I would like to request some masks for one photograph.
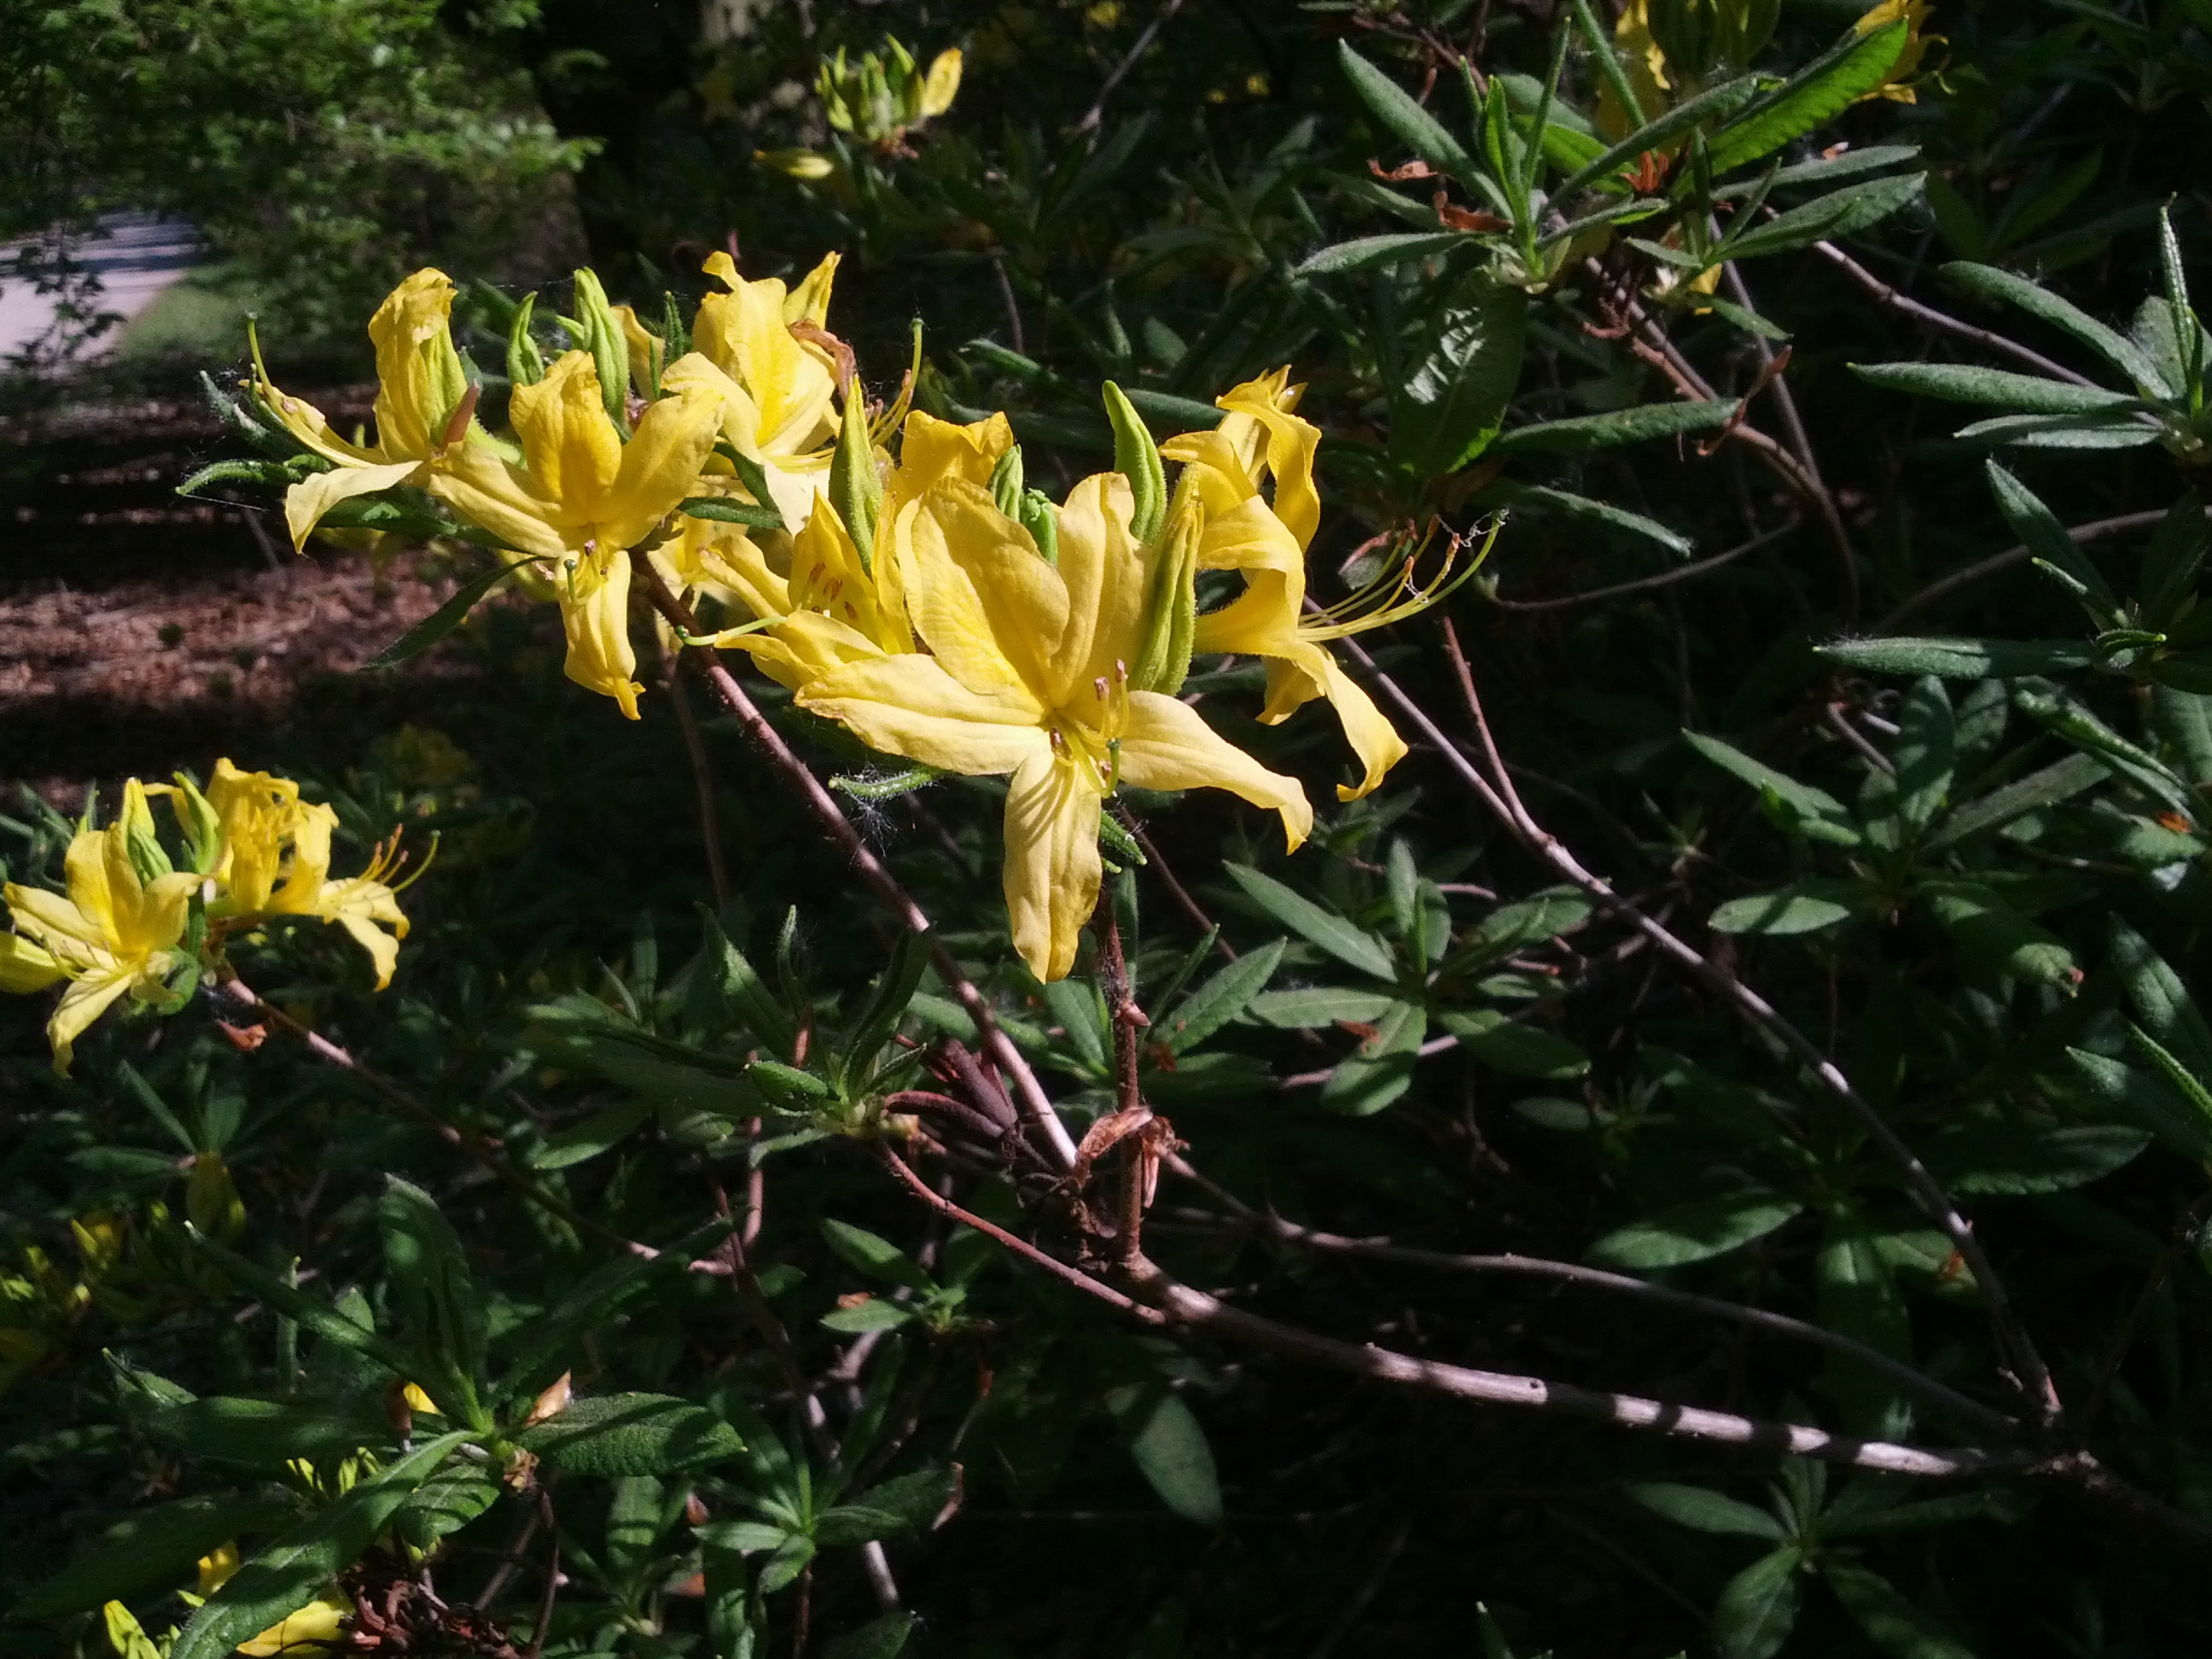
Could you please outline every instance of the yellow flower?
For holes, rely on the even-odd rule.
[[[338,925],[370,955],[380,991],[388,986],[409,924],[387,880],[398,865],[398,846],[380,849],[362,875],[339,880],[330,880],[331,842],[338,818],[330,805],[301,802],[297,784],[265,772],[243,773],[227,758],[219,760],[205,794],[221,824],[223,848],[212,873],[220,894],[209,908],[211,918],[233,922],[258,916],[310,916]]]
[[[108,1007],[128,993],[143,1002],[160,999],[167,976],[185,960],[178,949],[187,926],[190,901],[201,879],[194,873],[173,872],[155,840],[146,787],[135,779],[126,781],[122,812],[106,830],[83,830],[73,839],[64,856],[67,896],[11,883],[3,889],[19,941],[7,948],[0,988],[33,989],[66,977],[69,984],[46,1026],[57,1072],[68,1073],[75,1042]]]
[[[628,717],[636,719],[635,659],[628,634],[629,555],[695,487],[720,425],[724,397],[696,373],[707,366],[695,356],[678,360],[663,378],[667,395],[647,409],[627,444],[605,408],[597,370],[588,353],[563,353],[537,385],[515,387],[510,409],[524,461],[517,466],[488,447],[472,447],[449,457],[428,486],[465,517],[522,554],[548,559],[568,643],[566,672],[574,681],[616,699]]]
[[[1185,434],[1163,447],[1162,455],[1186,463],[1192,507],[1204,514],[1197,561],[1202,568],[1238,570],[1245,589],[1226,605],[1198,617],[1194,641],[1197,651],[1255,655],[1267,660],[1267,698],[1260,720],[1274,725],[1316,696],[1328,698],[1364,769],[1357,787],[1338,786],[1340,800],[1370,793],[1408,750],[1367,694],[1337,664],[1322,642],[1407,616],[1419,606],[1393,605],[1367,615],[1305,614],[1305,550],[1319,522],[1319,499],[1311,474],[1319,430],[1293,413],[1301,388],[1288,386],[1286,368],[1238,386],[1216,401],[1229,413],[1215,432]],[[1261,494],[1261,482],[1273,477],[1273,502]]]
[[[1269,771],[1208,728],[1193,708],[1170,696],[1129,689],[1127,667],[1144,635],[1147,568],[1130,526],[1133,502],[1125,480],[1103,474],[1079,483],[1060,513],[1057,566],[1045,562],[1029,532],[999,512],[988,490],[962,477],[945,477],[899,510],[878,551],[902,562],[913,619],[929,651],[852,661],[801,687],[799,704],[842,723],[874,749],[966,775],[1010,775],[1003,880],[1017,949],[1041,980],[1060,979],[1073,966],[1079,929],[1095,908],[1102,874],[1097,838],[1103,799],[1121,781],[1148,790],[1218,787],[1279,812],[1291,848],[1310,830],[1311,810],[1296,781]]]
[[[803,525],[828,474],[830,455],[823,445],[836,434],[836,361],[828,348],[793,333],[793,329],[823,330],[840,255],[831,252],[794,289],[775,278],[743,279],[727,252],[709,256],[702,269],[731,290],[703,297],[692,327],[694,350],[734,384],[722,410],[722,434],[740,453],[763,465],[775,504],[790,526]]]
[[[1905,103],[1917,103],[1917,95],[1910,79],[1923,60],[1929,42],[1944,37],[1922,34],[1929,10],[1928,0],[1881,0],[1855,21],[1854,33],[1863,36],[1900,21],[1907,27],[1906,43],[1881,85],[1859,101],[1879,98]]]
[[[380,387],[374,405],[376,441],[367,446],[349,442],[332,431],[320,410],[274,386],[255,352],[256,389],[286,428],[307,447],[334,464],[331,471],[313,475],[287,490],[286,515],[295,550],[303,550],[307,538],[325,514],[341,500],[404,484],[423,484],[433,460],[468,434],[484,437],[471,417],[461,434],[451,431],[470,389],[449,330],[455,287],[445,273],[427,267],[408,277],[385,300],[369,322]]]

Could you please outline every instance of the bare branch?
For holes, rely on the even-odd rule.
[[[2010,357],[2049,376],[2083,387],[2095,387],[2095,381],[1999,334],[1972,325],[1912,299],[1875,276],[1834,244],[1824,240],[1813,243],[1813,249],[1841,270],[1877,302],[1928,325]]]

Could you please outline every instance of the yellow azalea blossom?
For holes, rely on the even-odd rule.
[[[340,926],[370,956],[379,991],[388,987],[409,923],[387,879],[399,863],[396,847],[380,850],[362,875],[335,881],[329,878],[331,837],[338,819],[330,805],[301,802],[297,784],[265,772],[242,772],[226,758],[219,760],[205,794],[222,823],[222,850],[213,873],[220,895],[210,907],[210,917],[218,921],[263,916],[310,916]]]
[[[106,830],[83,830],[73,839],[64,856],[67,896],[10,883],[3,890],[18,942],[9,947],[0,988],[31,989],[65,978],[69,983],[46,1026],[56,1071],[68,1074],[75,1042],[107,1008],[127,994],[143,1001],[159,999],[167,976],[185,960],[178,948],[186,928],[191,896],[201,881],[197,874],[171,871],[155,843],[146,787],[135,779],[126,782],[122,812]]]
[[[1944,38],[1922,33],[1929,11],[1929,0],[1882,0],[1855,21],[1853,32],[1863,36],[1900,21],[1908,27],[1905,45],[1881,85],[1860,100],[1880,99],[1905,103],[1917,103],[1917,94],[1910,81],[1923,58],[1929,42]]]
[[[606,410],[596,368],[588,353],[563,353],[536,386],[515,387],[510,415],[524,459],[517,466],[488,447],[471,447],[450,458],[429,483],[434,493],[519,553],[547,559],[568,642],[566,671],[570,679],[614,698],[629,718],[637,719],[635,653],[629,637],[629,551],[696,487],[700,469],[714,445],[724,396],[696,373],[706,365],[692,355],[671,366],[662,382],[670,394],[646,409],[627,444]]]
[[[795,289],[775,278],[745,280],[726,252],[710,255],[702,269],[730,290],[704,296],[693,322],[693,349],[733,382],[740,396],[730,398],[723,408],[723,434],[741,454],[763,464],[775,505],[789,526],[802,526],[828,476],[830,453],[824,446],[836,432],[836,369],[832,352],[817,342],[800,338],[792,329],[824,329],[840,255],[829,253]]]
[[[343,1644],[343,1624],[353,1615],[354,1608],[333,1587],[260,1633],[239,1644],[234,1652],[260,1659],[336,1650]],[[203,1599],[213,1595],[239,1571],[241,1563],[234,1543],[227,1543],[198,1561],[199,1595]]]
[[[1058,566],[1046,563],[1027,530],[999,512],[988,489],[961,477],[946,477],[902,507],[878,549],[903,562],[914,623],[929,651],[852,661],[801,687],[799,704],[845,725],[872,748],[964,775],[1009,775],[1003,882],[1016,948],[1040,980],[1063,978],[1073,966],[1079,931],[1095,908],[1102,875],[1097,838],[1103,800],[1120,781],[1151,790],[1218,787],[1280,813],[1289,846],[1298,846],[1311,828],[1311,810],[1296,781],[1269,771],[1208,728],[1195,711],[1174,697],[1129,689],[1127,665],[1144,639],[1146,568],[1130,523],[1133,503],[1126,479],[1103,474],[1079,482],[1060,514]]]
[[[906,599],[908,582],[904,562],[883,536],[873,561],[864,560],[836,509],[824,500],[793,541],[787,574],[775,568],[762,550],[740,534],[723,537],[687,530],[684,541],[697,550],[686,586],[705,578],[770,628],[736,628],[712,636],[710,643],[746,650],[769,677],[794,690],[847,661],[917,650]],[[1003,413],[966,425],[948,422],[916,410],[904,420],[899,461],[885,481],[878,523],[890,526],[907,505],[949,477],[987,487],[1000,460],[1014,445],[1013,431]]]
[[[1237,387],[1216,401],[1228,414],[1215,432],[1185,434],[1162,447],[1163,456],[1186,463],[1193,508],[1204,514],[1197,560],[1201,568],[1237,570],[1244,579],[1244,591],[1222,608],[1199,616],[1193,640],[1196,651],[1255,655],[1267,659],[1267,682],[1261,722],[1274,725],[1316,696],[1329,699],[1364,771],[1358,785],[1337,787],[1340,799],[1355,799],[1373,791],[1407,747],[1365,691],[1339,666],[1323,641],[1409,615],[1405,606],[1393,606],[1356,619],[1306,613],[1305,553],[1319,520],[1319,501],[1311,474],[1319,430],[1293,413],[1301,388],[1290,386],[1286,369]],[[1273,477],[1273,503],[1261,494],[1261,481]]]
[[[401,485],[427,483],[432,461],[466,434],[450,432],[470,388],[450,333],[450,313],[456,290],[449,276],[426,268],[406,278],[382,303],[369,323],[380,386],[374,404],[376,441],[367,445],[349,442],[337,434],[318,409],[275,386],[256,356],[256,388],[274,414],[298,441],[333,464],[331,471],[311,475],[286,492],[286,518],[295,550],[303,550],[307,537],[331,508],[344,499]],[[484,436],[471,418],[466,431]]]

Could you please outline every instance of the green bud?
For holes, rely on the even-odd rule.
[[[173,872],[173,864],[159,841],[150,810],[142,787],[134,781],[126,787],[120,822],[129,861],[142,884]]]
[[[1024,490],[1024,471],[1021,447],[1018,444],[1012,447],[998,461],[990,477],[990,489],[999,510],[1002,515],[1018,521],[1021,520]]]
[[[1015,517],[1030,533],[1041,556],[1047,563],[1056,567],[1058,559],[1057,506],[1042,491],[1026,489],[1022,495]]]
[[[211,872],[221,856],[222,842],[220,821],[215,810],[189,774],[180,772],[174,775],[176,792],[171,800],[186,840],[195,872],[204,875]]]
[[[614,317],[603,287],[594,273],[586,267],[574,274],[574,301],[585,335],[580,344],[592,356],[608,414],[626,437],[630,431],[627,404],[629,371],[628,343],[618,319]]]
[[[1129,665],[1131,689],[1175,696],[1186,680],[1193,651],[1195,621],[1195,577],[1201,521],[1191,501],[1179,499],[1168,533],[1155,538],[1147,547],[1146,608],[1137,660]]]
[[[877,529],[883,491],[857,376],[846,388],[841,428],[831,465],[830,500],[847,527],[865,564],[872,571]]]
[[[1149,543],[1158,531],[1167,503],[1164,471],[1158,450],[1145,422],[1116,384],[1109,380],[1104,383],[1103,401],[1114,433],[1115,468],[1129,480],[1134,501],[1132,530],[1140,542]]]
[[[536,297],[534,291],[526,296],[518,306],[510,326],[506,358],[508,378],[515,387],[536,385],[544,377],[544,362],[530,330]]]

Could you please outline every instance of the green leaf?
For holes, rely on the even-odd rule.
[[[902,1612],[889,1613],[831,1641],[825,1650],[825,1659],[893,1659],[901,1652],[917,1621],[915,1615]]]
[[[2126,394],[2018,373],[1960,364],[1913,363],[1854,364],[1849,366],[1862,380],[1885,389],[1948,400],[1994,405],[2031,414],[2068,415],[2124,411],[2136,407],[2138,400]]]
[[[797,1030],[793,1019],[744,955],[727,937],[718,921],[702,908],[702,970],[694,981],[695,993],[708,995],[730,1017],[758,1036],[763,1046],[776,1054],[791,1053]]]
[[[1724,82],[1686,100],[1614,143],[1563,181],[1554,193],[1554,199],[1563,201],[1578,189],[1599,181],[1649,151],[1665,149],[1673,140],[1709,120],[1725,120],[1758,95],[1760,83],[1756,76],[1746,76]]]
[[[519,557],[513,562],[500,565],[483,573],[461,586],[443,605],[362,666],[362,672],[387,671],[424,653],[456,629],[471,610],[498,585],[532,564],[545,562],[542,558]]]
[[[1426,1012],[1418,1004],[1395,1001],[1379,1018],[1376,1036],[1362,1043],[1358,1054],[1339,1064],[1323,1085],[1318,1102],[1322,1109],[1350,1116],[1365,1116],[1378,1112],[1402,1096],[1409,1087],[1426,1030]]]
[[[819,1223],[822,1234],[834,1253],[866,1277],[924,1291],[935,1288],[923,1269],[898,1248],[879,1236],[834,1218],[825,1218]]]
[[[2110,924],[2112,956],[2139,1024],[2194,1077],[2212,1080],[2212,1031],[2180,976],[2128,922],[2115,916]]]
[[[1301,278],[1348,274],[1377,266],[1449,253],[1469,245],[1472,238],[1462,232],[1389,233],[1355,239],[1322,249],[1295,267],[1292,275]]]
[[[1951,1637],[1934,1617],[1916,1607],[1885,1579],[1861,1564],[1844,1557],[1824,1553],[1818,1561],[1822,1579],[1856,1622],[1883,1651],[1897,1659],[1976,1659],[1972,1650]]]
[[[1799,1607],[1798,1570],[1804,1558],[1796,1547],[1784,1547],[1759,1559],[1729,1580],[1721,1593],[1713,1614],[1712,1632],[1718,1659],[1769,1659],[1781,1649],[1794,1627]]]
[[[927,1470],[882,1482],[822,1514],[815,1532],[817,1541],[826,1546],[848,1546],[897,1534],[919,1533],[929,1528],[958,1491],[958,1477],[951,1470]]]
[[[1702,757],[1759,791],[1762,798],[1788,813],[1808,836],[1841,845],[1856,845],[1863,838],[1859,827],[1844,804],[1816,787],[1801,783],[1718,738],[1685,730],[1682,738]]]
[[[870,1295],[848,1306],[841,1306],[823,1316],[819,1322],[823,1328],[841,1333],[856,1334],[876,1330],[890,1330],[911,1322],[919,1316],[917,1309]]]
[[[1224,870],[1250,899],[1285,927],[1350,966],[1385,981],[1395,981],[1397,969],[1384,942],[1331,911],[1327,910],[1279,882],[1248,866],[1229,862]]]
[[[1485,271],[1474,271],[1463,276],[1423,330],[1424,347],[1402,365],[1402,375],[1391,391],[1389,451],[1392,459],[1428,478],[1443,477],[1457,471],[1491,445],[1518,382],[1522,362],[1528,300],[1522,289],[1498,283]]]
[[[21,1596],[9,1611],[11,1619],[44,1620],[94,1609],[107,1600],[131,1600],[149,1591],[165,1591],[190,1576],[197,1561],[232,1538],[270,1530],[292,1516],[290,1504],[273,1498],[202,1496],[139,1508],[82,1547],[70,1565]]]
[[[1598,1265],[1645,1271],[1683,1265],[1726,1254],[1778,1230],[1802,1212],[1803,1205],[1765,1188],[1751,1187],[1729,1194],[1692,1200],[1663,1209],[1602,1237],[1586,1253],[1586,1259]]]
[[[1503,904],[1492,910],[1472,933],[1466,945],[1443,965],[1444,977],[1462,977],[1531,946],[1553,939],[1580,925],[1592,911],[1592,902],[1577,889],[1562,886],[1540,890],[1523,899]]]
[[[425,1480],[407,1499],[394,1518],[393,1528],[404,1540],[418,1550],[429,1550],[442,1538],[459,1530],[490,1509],[503,1490],[495,1474],[471,1464],[458,1462]]]
[[[1926,838],[1923,847],[1930,853],[1999,829],[2021,817],[2066,799],[2110,778],[2110,771],[2093,757],[2077,752],[1954,810]]]
[[[1714,429],[1725,424],[1738,410],[1741,400],[1729,398],[1698,402],[1654,403],[1597,415],[1537,423],[1501,432],[1492,447],[1499,453],[1584,453],[1601,448]]]
[[[1291,1029],[1326,1027],[1344,1021],[1373,1024],[1396,1000],[1388,991],[1315,986],[1265,993],[1254,998],[1249,1007],[1255,1016],[1270,1025]]]
[[[2144,398],[2170,395],[2159,369],[2135,341],[2101,323],[2055,293],[2013,272],[1986,264],[1960,261],[1941,266],[1940,275],[1953,284],[1982,299],[2007,302],[2059,329],[2091,349],[2130,378]]]
[[[498,1395],[503,1402],[538,1391],[567,1364],[569,1354],[588,1332],[602,1326],[628,1301],[653,1285],[684,1276],[685,1263],[715,1244],[739,1222],[735,1216],[716,1218],[667,1245],[656,1259],[623,1254],[581,1278],[550,1310],[501,1334],[501,1345],[514,1346],[507,1357]]]
[[[1548,485],[1530,485],[1502,480],[1483,491],[1480,498],[1486,505],[1493,500],[1512,506],[1548,509],[1626,532],[1658,544],[1677,556],[1687,556],[1695,545],[1687,537],[1658,521],[1614,504]]]
[[[1625,1491],[1632,1500],[1673,1522],[1707,1534],[1752,1537],[1777,1544],[1786,1536],[1780,1523],[1770,1511],[1700,1487],[1667,1482],[1632,1483]]]
[[[1109,1395],[1109,1403],[1134,1463],[1168,1509],[1181,1517],[1203,1526],[1218,1526],[1224,1517],[1224,1504],[1213,1457],[1201,1426],[1179,1395],[1162,1386],[1125,1387]]]
[[[2062,691],[2056,695],[2023,684],[2014,689],[2012,700],[2015,707],[2076,747],[2090,752],[2108,767],[2177,811],[2193,817],[2198,806],[2190,786],[2155,756],[2120,735],[2070,695]]]
[[[1841,154],[1782,167],[1770,174],[1736,182],[1714,191],[1715,201],[1739,199],[1808,185],[1823,185],[1861,174],[1917,161],[1921,152],[1912,145],[1876,145],[1852,149]]]
[[[1926,1139],[1918,1148],[1927,1166],[1947,1189],[1962,1195],[2035,1194],[2069,1190],[2102,1178],[2130,1163],[2148,1144],[2146,1135],[2131,1127],[2111,1124],[2061,1124],[1978,1121],[1948,1126]]]
[[[459,1431],[439,1437],[405,1458],[357,1485],[307,1522],[252,1555],[192,1616],[172,1649],[170,1659],[223,1659],[240,1645],[308,1603],[323,1586],[361,1558],[416,1487],[434,1474],[465,1436]]]
[[[1471,1011],[1447,1011],[1438,1019],[1443,1029],[1459,1040],[1460,1046],[1479,1062],[1507,1074],[1543,1080],[1563,1080],[1584,1075],[1590,1070],[1590,1058],[1579,1046],[1541,1028],[1511,1019],[1493,1008]]]
[[[727,496],[693,496],[678,502],[677,512],[697,519],[759,528],[779,529],[785,527],[781,512],[774,507],[740,501]]]
[[[656,1107],[647,1100],[603,1112],[550,1136],[529,1152],[526,1161],[530,1170],[544,1172],[563,1169],[595,1158],[622,1142],[653,1115]]]
[[[2004,469],[1992,461],[1985,463],[1985,476],[2001,510],[2013,531],[2033,557],[2057,568],[2082,590],[2102,618],[2109,618],[2120,611],[2118,604],[2102,575],[2083,553],[2047,506]]]
[[[1990,888],[1975,881],[1949,879],[1924,883],[1920,894],[1972,968],[1990,977],[2008,977],[2070,988],[2078,978],[2071,952],[2058,939],[2011,907]]]
[[[2212,1118],[2161,1075],[2138,1070],[2111,1058],[2070,1047],[2066,1051],[2094,1095],[2110,1107],[2131,1115],[2171,1151],[2194,1164],[2212,1161]]]
[[[1789,936],[1812,933],[1830,927],[1870,907],[1873,890],[1865,883],[1812,878],[1764,893],[1752,894],[1722,903],[1708,917],[1708,926],[1717,933],[1763,936]]]
[[[205,1458],[255,1466],[279,1466],[292,1459],[353,1449],[389,1437],[390,1425],[375,1418],[294,1402],[212,1395],[155,1409],[143,1419],[147,1432]]]
[[[1171,1053],[1179,1055],[1197,1046],[1250,1008],[1279,966],[1287,942],[1279,939],[1243,956],[1192,991],[1173,1013],[1155,1023],[1153,1036],[1164,1042]]]
[[[1891,753],[1896,770],[1889,789],[1895,816],[1911,839],[1917,839],[1933,821],[1948,798],[1956,761],[1956,722],[1952,706],[1940,678],[1924,675],[1909,690],[1898,718],[1901,731]]]
[[[1416,155],[1433,167],[1470,183],[1479,170],[1464,148],[1435,118],[1384,72],[1361,57],[1346,41],[1338,41],[1339,61],[1357,94],[1384,126]]]
[[[439,1206],[426,1192],[395,1176],[386,1176],[387,1187],[376,1206],[391,1296],[404,1338],[434,1359],[450,1386],[441,1388],[441,1377],[428,1376],[413,1378],[432,1394],[448,1417],[481,1430],[489,1428],[489,1418],[478,1421],[476,1386],[484,1376],[487,1334],[483,1308],[459,1237]]]
[[[1805,248],[1818,241],[1850,236],[1899,210],[1921,195],[1923,175],[1907,174],[1872,179],[1844,186],[1729,238],[1723,245],[1725,256],[1738,260],[1770,256]]]
[[[2007,641],[1942,636],[1883,638],[1838,641],[1816,647],[1817,654],[1844,665],[1870,672],[1899,675],[1931,674],[1946,678],[1980,679],[2064,672],[2089,666],[2098,659],[2093,647],[2069,641]]]
[[[1911,31],[1898,22],[1863,35],[1849,33],[1771,94],[1716,131],[1708,141],[1709,165],[1716,177],[1778,149],[1791,140],[1830,121],[1859,98],[1881,85],[1904,50]]]
[[[211,1261],[238,1286],[321,1340],[367,1356],[402,1378],[416,1381],[429,1369],[427,1359],[356,1321],[208,1237],[187,1221],[184,1232],[190,1246]]]
[[[559,1413],[514,1431],[513,1440],[556,1468],[581,1475],[612,1477],[659,1474],[724,1462],[744,1453],[745,1444],[717,1414],[687,1401],[659,1394],[625,1393],[574,1400]]]
[[[802,1534],[788,1537],[762,1567],[757,1592],[763,1596],[772,1595],[795,1583],[816,1556],[817,1547],[812,1538]]]

